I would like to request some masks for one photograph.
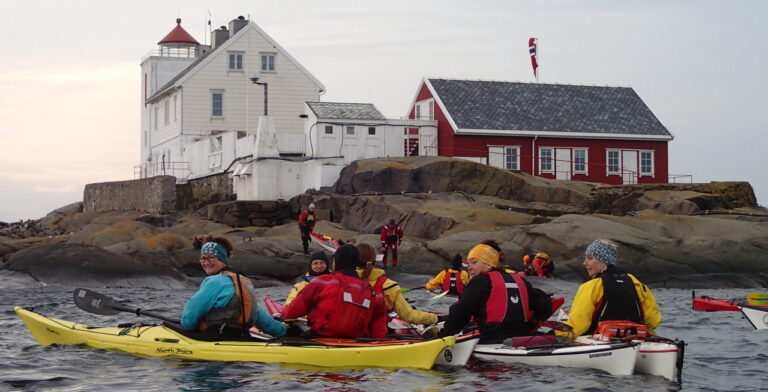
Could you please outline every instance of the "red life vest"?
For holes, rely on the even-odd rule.
[[[454,271],[450,269],[446,269],[442,286],[443,292],[448,291],[450,294],[457,295],[462,293],[464,289],[464,284],[461,278],[461,271]]]
[[[381,295],[374,292],[373,288],[361,279],[342,274],[337,272],[330,275],[324,275],[313,278],[312,284],[318,283],[323,285],[314,308],[306,315],[312,331],[322,336],[352,338],[364,337],[368,335],[373,314],[373,305],[375,300],[381,300]]]
[[[491,271],[483,274],[485,274],[490,278],[491,284],[491,291],[488,299],[486,303],[486,318],[485,323],[495,323],[519,321],[530,321],[534,313],[529,309],[529,299],[527,287],[524,280],[517,274],[502,273],[497,271]]]
[[[198,330],[202,332],[206,330],[211,326],[217,327],[223,324],[229,327],[238,328],[248,328],[254,323],[253,314],[256,313],[252,311],[255,297],[253,290],[252,282],[246,277],[228,270],[224,270],[219,273],[228,276],[233,282],[235,294],[225,307],[212,309],[209,313],[205,315],[198,325]]]

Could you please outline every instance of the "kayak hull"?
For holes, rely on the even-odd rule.
[[[218,341],[214,342],[194,340],[164,326],[138,326],[126,328],[92,328],[86,325],[47,317],[16,306],[14,310],[41,345],[78,345],[92,348],[114,350],[134,355],[156,357],[172,357],[197,360],[287,363],[298,363],[317,366],[348,367],[405,367],[426,369],[431,368],[440,352],[455,343],[454,337],[424,341],[393,341],[390,345],[383,342],[363,344],[354,340],[348,340],[349,345],[358,343],[358,347],[348,347],[344,340],[309,342],[305,346],[288,345],[278,341]]]
[[[739,306],[739,308],[742,313],[756,330],[764,330],[768,329],[768,305],[748,305]]]
[[[638,345],[634,343],[606,343],[599,344],[556,344],[548,346],[524,347],[513,347],[502,344],[480,344],[475,347],[474,355],[480,359],[540,366],[557,366],[579,368],[587,368],[599,370],[615,375],[631,375],[634,371],[637,355]]]
[[[637,356],[634,371],[636,373],[661,376],[665,378],[673,381],[677,380],[677,370],[679,356],[682,355],[678,346],[674,341],[639,341],[635,340],[634,343],[639,344],[636,356]],[[606,342],[601,339],[600,335],[587,335],[578,337],[574,340],[579,343],[592,344],[603,344]]]
[[[694,297],[692,301],[693,301],[693,309],[696,311],[703,311],[707,312],[720,311],[738,311],[738,304],[732,301],[727,300],[717,299],[706,297]]]
[[[435,365],[452,366],[465,366],[472,354],[480,339],[479,333],[469,333],[471,334],[460,335],[456,337],[456,342],[453,346],[445,348],[437,357],[435,361]]]

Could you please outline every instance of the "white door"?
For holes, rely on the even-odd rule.
[[[623,184],[637,184],[638,164],[638,152],[630,150],[623,150],[622,153],[622,166],[621,170],[623,182]]]
[[[555,151],[555,167],[556,179],[563,180],[571,180],[571,169],[572,165],[571,158],[571,149],[566,149],[556,148]]]

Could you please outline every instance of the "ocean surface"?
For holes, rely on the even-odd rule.
[[[31,289],[4,289],[0,294],[0,326],[4,332],[0,337],[0,390],[7,391],[325,391],[560,391],[568,390],[611,391],[623,390],[632,391],[745,391],[768,390],[768,331],[756,331],[736,312],[701,313],[691,311],[691,291],[675,289],[654,289],[664,321],[657,332],[661,336],[682,339],[687,342],[682,386],[659,377],[639,375],[629,376],[612,376],[596,370],[502,364],[474,360],[465,368],[438,368],[430,370],[387,368],[348,369],[276,364],[208,362],[130,356],[122,353],[73,347],[40,346],[13,312],[13,306],[29,307],[45,315],[96,326],[112,326],[122,322],[154,321],[127,313],[111,316],[89,314],[77,308],[72,301],[72,289],[43,287]],[[94,289],[136,307],[176,317],[192,290],[118,289]],[[407,295],[418,308],[436,311],[447,311],[452,299],[432,300],[433,295],[424,291],[413,291]],[[751,290],[728,289],[724,290],[702,290],[696,293],[719,298],[742,298]],[[289,287],[259,288],[260,294],[283,300]],[[576,285],[568,284],[558,295],[565,295],[567,306],[571,301]]]

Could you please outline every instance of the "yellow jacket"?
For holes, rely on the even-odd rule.
[[[295,283],[291,289],[288,296],[285,301],[284,305],[286,306],[295,299],[299,292],[308,284],[311,279],[309,273],[306,273],[299,282]]]
[[[412,324],[417,324],[430,325],[437,323],[437,315],[435,314],[414,309],[405,299],[402,294],[401,289],[397,283],[387,278],[383,286],[383,295],[386,306],[389,311],[395,311],[402,320]],[[374,268],[368,278],[368,283],[373,288],[379,277],[385,274],[384,270],[378,268]],[[364,269],[357,268],[358,275],[362,277]]]
[[[431,280],[425,284],[425,288],[430,291],[438,288],[442,288],[442,287],[446,272],[446,270],[443,270]],[[465,287],[469,281],[470,277],[467,271],[461,271],[460,277]],[[452,273],[457,272],[456,270],[451,269],[447,270]]]
[[[596,304],[603,298],[603,290],[602,279],[595,278],[582,284],[579,288],[574,298],[569,314],[569,319],[564,323],[573,327],[573,332],[564,332],[556,331],[556,335],[567,336],[579,336],[584,334],[588,331],[593,319]],[[632,274],[627,274],[632,280],[634,284],[642,307],[644,319],[643,322],[651,333],[660,324],[662,317],[654,297],[649,288],[638,280]]]

